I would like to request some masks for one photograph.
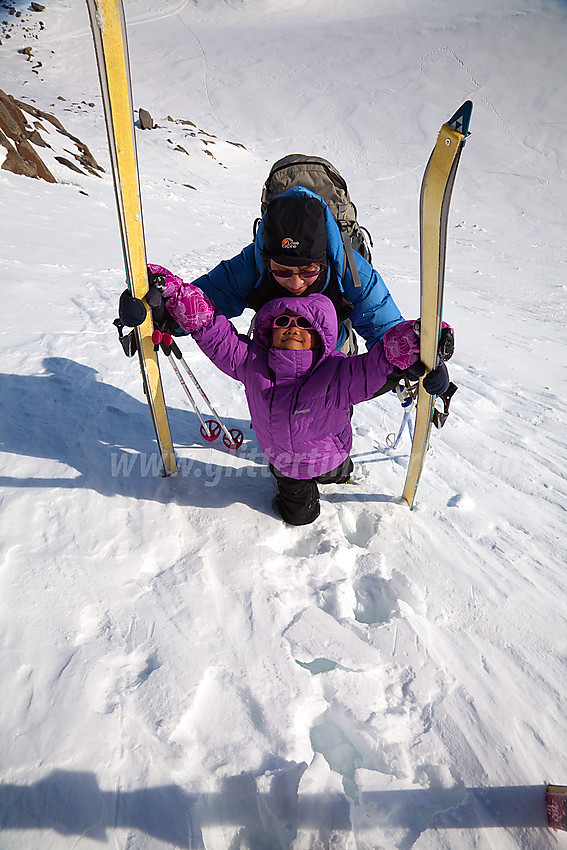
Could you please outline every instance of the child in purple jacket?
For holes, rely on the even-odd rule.
[[[279,493],[274,502],[275,510],[290,526],[312,523],[320,513],[318,483],[346,483],[353,468],[350,453],[352,445],[351,406],[374,396],[394,373],[400,376],[411,366],[421,375],[424,370],[418,361],[419,341],[413,330],[413,322],[400,322],[366,353],[349,357],[335,350],[337,338],[337,314],[332,302],[323,294],[277,298],[264,305],[256,314],[252,338],[239,334],[229,320],[216,311],[210,299],[196,286],[186,283],[161,266],[150,266],[154,279],[158,279],[167,312],[185,332],[191,333],[201,349],[223,372],[244,384],[253,427],[259,444],[277,481]],[[426,377],[423,384],[430,393],[444,392],[449,381],[446,368],[443,364]]]

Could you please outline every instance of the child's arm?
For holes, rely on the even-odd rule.
[[[379,339],[369,351],[363,354],[341,358],[338,364],[338,386],[341,406],[356,404],[371,398],[379,392],[395,370],[394,366],[386,358],[383,343]]]
[[[241,369],[246,358],[249,342],[248,338],[239,336],[232,324],[221,314],[215,311],[215,304],[194,284],[184,282],[182,279],[159,267],[163,278],[162,291],[166,310],[182,329],[191,334],[201,349],[219,369],[236,380],[241,380]],[[154,273],[158,267],[150,267]]]
[[[384,385],[390,377],[408,377],[413,381],[424,374],[425,368],[419,359],[419,338],[414,330],[415,322],[408,322],[399,323],[387,331],[382,341],[377,342],[368,353],[343,359],[339,366],[339,381],[341,389],[341,398],[344,404],[345,393],[349,404],[355,404],[373,397]],[[445,365],[442,361],[438,367],[429,373],[424,380],[423,385],[427,392],[434,394],[443,394],[449,385],[449,375]],[[451,340],[451,350],[446,359],[452,355],[453,330],[444,322],[442,326],[450,332]]]
[[[248,337],[239,334],[229,320],[222,314],[216,313],[212,322],[193,333],[193,337],[199,347],[222,372],[239,381],[244,381],[244,367],[248,352],[250,341]]]

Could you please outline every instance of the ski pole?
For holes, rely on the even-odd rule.
[[[168,359],[191,404],[201,423],[200,433],[206,440],[212,442],[219,436],[221,428],[219,423],[215,419],[205,420],[200,412],[194,399],[175,361],[168,355]]]
[[[189,389],[174,360],[170,357],[171,351],[171,347],[166,344],[165,335],[156,328],[152,336],[152,340],[157,347],[161,344],[163,352],[166,356],[181,384],[191,404],[201,423],[200,432],[204,439],[210,442],[214,441],[219,435],[221,430],[220,424],[215,419],[207,420],[204,419]]]
[[[220,429],[224,430],[223,443],[230,449],[238,449],[243,441],[243,432],[239,429],[228,429],[215,409],[192,371],[184,359],[182,353],[174,339],[167,333],[163,334],[159,331],[154,331],[154,341],[161,345],[164,352],[168,357],[171,352],[180,361],[186,372],[189,377],[210,409],[216,420],[215,424],[219,428],[212,440],[220,433]],[[175,368],[176,374],[181,377],[179,369]],[[176,366],[172,360],[172,365]],[[214,420],[209,420],[210,424]],[[160,338],[158,341],[158,334]]]
[[[171,341],[170,347],[173,354],[180,362],[184,368],[187,374],[192,381],[224,432],[223,442],[228,448],[233,449],[239,448],[243,440],[243,432],[239,429],[228,429],[210,401],[194,374],[184,359],[181,351],[171,336],[167,335]]]
[[[401,403],[404,413],[401,425],[396,437],[393,433],[386,436],[386,443],[390,449],[396,449],[402,437],[404,429],[407,425],[411,440],[413,441],[413,423],[411,415],[415,401],[412,388],[407,386],[403,389],[401,385],[398,385],[395,390]]]

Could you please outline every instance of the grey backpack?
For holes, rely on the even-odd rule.
[[[290,154],[275,162],[262,189],[261,202],[261,211],[263,215],[271,200],[294,186],[303,186],[321,197],[327,204],[339,227],[345,250],[345,266],[347,261],[356,287],[361,285],[353,254],[353,249],[360,253],[370,264],[372,240],[368,231],[358,223],[356,207],[350,198],[346,182],[336,168],[329,162],[321,157],[298,154]]]

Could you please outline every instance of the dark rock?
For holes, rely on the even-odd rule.
[[[65,157],[59,156],[55,156],[55,158],[59,163],[80,174],[84,174],[84,172],[77,166]]]
[[[29,141],[33,144],[40,147],[51,147],[47,143],[42,137],[38,130],[35,130],[29,134]]]
[[[148,111],[141,108],[139,111],[139,120],[141,129],[145,130],[148,129],[150,130],[154,128],[154,122],[152,117]]]

